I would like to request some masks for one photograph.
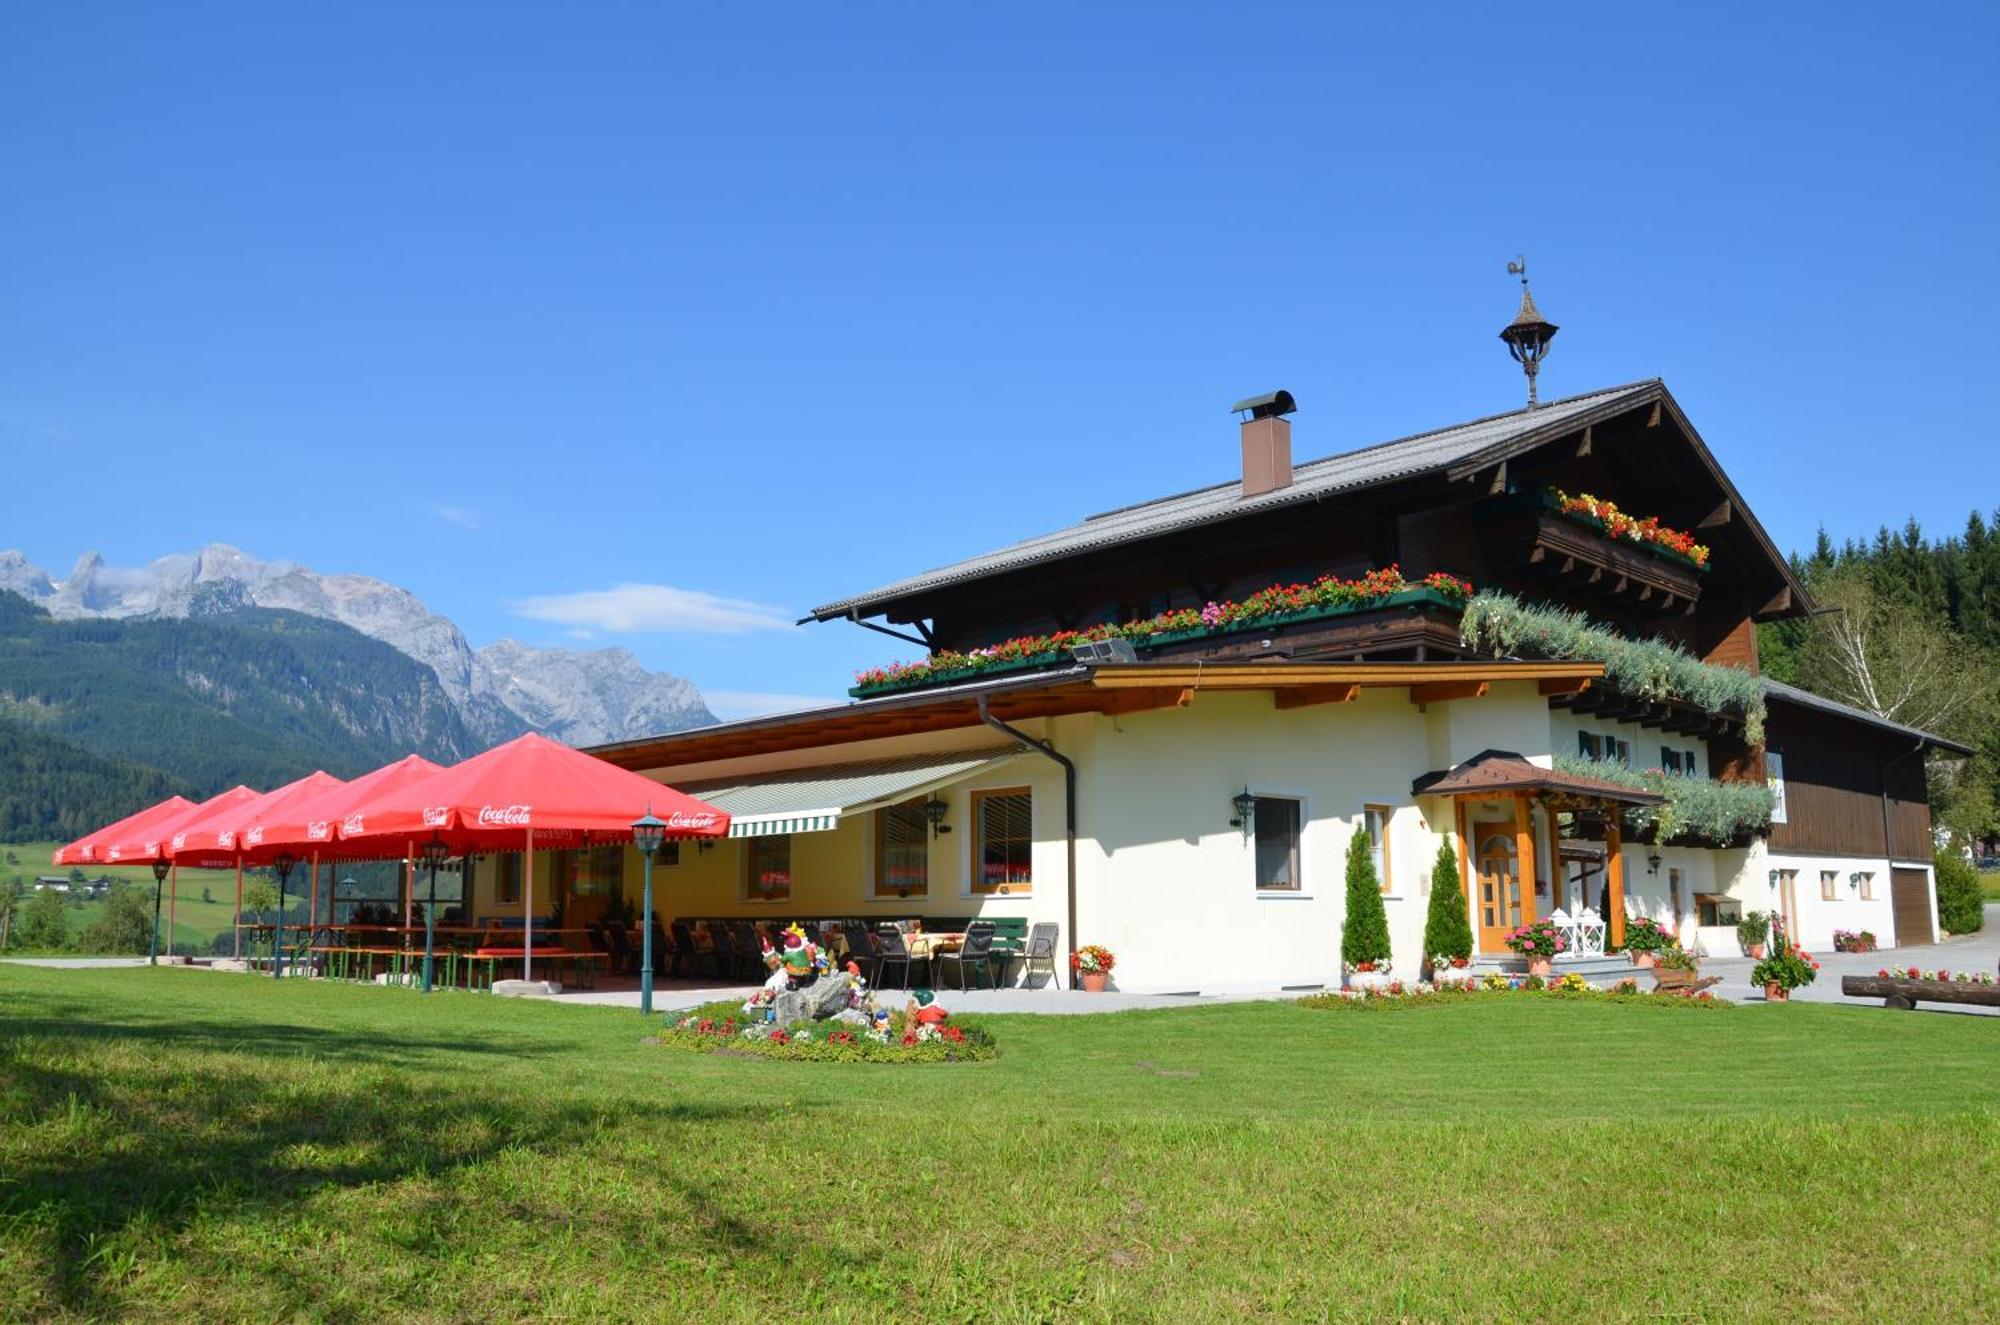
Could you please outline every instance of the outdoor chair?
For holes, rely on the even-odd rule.
[[[753,922],[746,920],[732,922],[733,935],[739,949],[746,955],[745,965],[755,978],[762,979],[766,973],[762,969],[762,951],[764,940]]]
[[[674,943],[674,956],[681,975],[690,978],[698,977],[698,964],[707,956],[712,965],[718,960],[714,955],[701,953],[691,926],[687,921],[673,921],[671,927]]]
[[[955,963],[958,975],[958,988],[962,991],[966,989],[966,971],[969,966],[977,966],[984,971],[987,984],[998,988],[993,969],[995,929],[991,922],[979,921],[967,926],[963,943],[957,951],[940,953],[933,961],[938,967],[947,962]]]
[[[591,925],[592,936],[601,949],[607,953],[612,969],[621,974],[636,972],[636,958],[629,940],[621,927],[614,924]]]
[[[668,935],[664,932],[658,919],[651,921],[652,947],[652,968],[655,976],[664,977],[671,975],[676,945],[669,941]]]
[[[1055,988],[1063,988],[1057,963],[1059,927],[1053,923],[1039,923],[1032,926],[1026,943],[1022,982],[1024,988],[1039,965],[1046,968]]]
[[[878,965],[878,985],[888,987],[892,968],[901,967],[903,989],[910,987],[914,959],[928,962],[928,958],[913,959],[905,942],[903,933],[892,924],[885,924],[876,934],[876,950]]]
[[[743,958],[726,922],[714,921],[707,924],[717,979],[734,981],[743,974]]]
[[[857,921],[847,923],[841,930],[846,944],[848,959],[860,967],[863,979],[874,985],[880,968],[874,939],[864,923]]]

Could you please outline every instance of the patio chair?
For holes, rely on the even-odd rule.
[[[652,964],[653,972],[656,977],[666,977],[671,975],[674,962],[676,947],[663,930],[660,921],[656,918],[651,922],[652,944]],[[635,971],[637,968],[637,954],[635,953]]]
[[[860,967],[863,979],[874,985],[880,966],[875,941],[864,922],[852,921],[843,926],[842,933],[846,943],[848,958]]]
[[[885,923],[876,933],[876,951],[878,966],[878,986],[887,988],[892,968],[901,967],[903,988],[909,988],[915,959],[929,962],[928,958],[912,958],[902,932],[891,923]]]
[[[622,927],[614,924],[600,924],[589,927],[598,948],[608,954],[608,959],[612,969],[621,974],[636,973],[636,958],[629,940]]]
[[[1026,988],[1029,978],[1039,966],[1045,967],[1055,988],[1063,988],[1057,963],[1059,926],[1053,923],[1039,923],[1032,926],[1025,946],[1022,985]]]
[[[955,963],[958,975],[958,989],[966,990],[965,975],[967,967],[976,965],[984,971],[987,985],[997,988],[993,965],[998,955],[994,952],[995,928],[991,922],[979,921],[967,926],[963,943],[957,951],[940,953],[934,960],[934,964],[940,967],[947,962]]]
[[[763,979],[768,973],[763,970],[762,951],[764,940],[754,923],[746,919],[733,922],[731,927],[737,947],[745,954],[745,969],[755,979]]]
[[[694,978],[698,976],[698,965],[705,957],[713,967],[718,961],[715,955],[702,953],[697,943],[691,926],[688,922],[677,920],[670,925],[674,942],[674,963],[683,977]]]

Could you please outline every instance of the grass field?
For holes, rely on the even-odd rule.
[[[207,949],[215,934],[227,931],[233,920],[236,881],[234,871],[188,869],[181,871],[178,883],[179,899],[173,931],[174,941]],[[68,867],[57,868],[50,863],[57,843],[25,843],[0,846],[0,877],[19,877],[28,882],[38,875],[68,874]],[[122,867],[93,865],[81,868],[92,878],[104,875],[143,886],[150,893],[153,883],[150,866]],[[102,902],[88,902],[68,910],[67,923],[72,938],[89,925],[102,910]],[[214,900],[210,904],[199,901],[206,887]],[[164,903],[162,910],[162,936],[167,934]]]
[[[1506,997],[1471,1006],[1365,1012],[1251,1004],[1086,1017],[986,1018],[1002,1052],[993,1063],[928,1066],[784,1063],[647,1047],[635,1012],[164,970],[57,972],[0,966],[0,1319],[930,1321],[1690,1321],[1990,1319],[2000,1250],[2000,1022],[1828,1006],[1623,1007]]]
[[[1989,901],[2000,901],[2000,871],[1983,871],[1980,876],[1985,898]]]

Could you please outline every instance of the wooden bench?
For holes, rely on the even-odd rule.
[[[1697,972],[1685,969],[1657,966],[1653,968],[1655,982],[1653,992],[1693,995],[1721,983],[1720,977],[1697,977]]]
[[[1953,1004],[2000,1007],[2000,985],[1891,976],[1843,976],[1841,987],[1843,995],[1851,997],[1882,997],[1886,1008],[1914,1010],[1918,1001]]]

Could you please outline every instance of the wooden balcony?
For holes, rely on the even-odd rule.
[[[1488,564],[1541,578],[1566,597],[1599,598],[1626,609],[1661,615],[1692,612],[1702,590],[1701,570],[1663,550],[1656,553],[1643,545],[1616,540],[1597,529],[1553,511],[1502,498],[1479,512],[1480,539]]]
[[[1461,604],[1429,600],[1298,621],[1267,624],[1242,631],[1162,645],[1147,655],[1159,659],[1199,658],[1236,661],[1266,658],[1286,658],[1301,661],[1381,661],[1394,660],[1435,661],[1468,655],[1460,637]]]

